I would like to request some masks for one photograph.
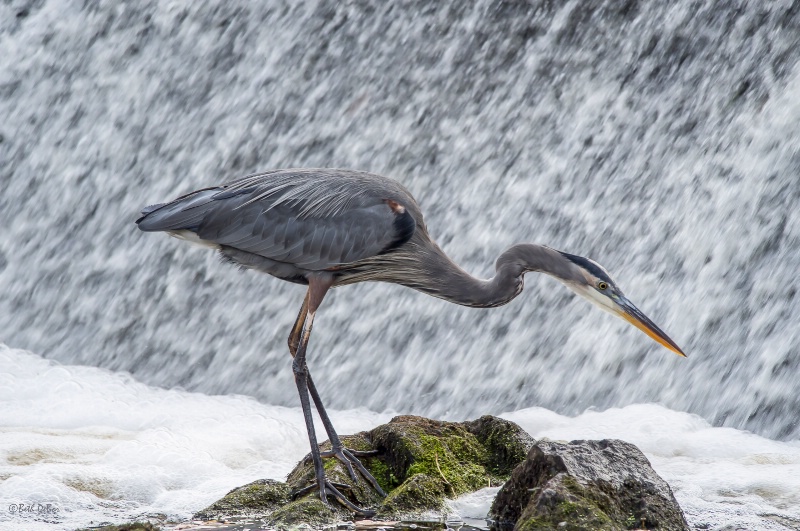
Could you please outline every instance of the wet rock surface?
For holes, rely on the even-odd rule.
[[[516,465],[521,462],[534,441],[515,424],[495,417],[485,416],[475,421],[460,423],[443,422],[411,416],[400,416],[370,432],[370,436],[376,448],[384,458],[381,478],[389,495],[381,504],[378,515],[408,516],[422,512],[444,510],[444,498],[453,498],[506,480]]]
[[[370,431],[342,437],[344,445],[352,450],[375,451],[374,455],[360,459],[389,496],[382,498],[360,473],[353,479],[343,464],[334,458],[325,460],[326,475],[331,482],[347,486],[339,490],[356,505],[373,510],[376,518],[395,521],[444,514],[447,499],[506,481],[517,465],[522,462],[535,441],[518,426],[509,421],[489,416],[463,423],[437,421],[415,416],[400,416]],[[261,516],[272,526],[283,528],[304,524],[318,526],[353,519],[353,514],[346,510],[329,495],[330,504],[325,506],[315,491],[296,494],[316,482],[311,460],[308,455],[288,476],[286,484],[270,480],[261,480],[233,490],[223,498],[195,515],[199,519],[221,519],[243,516]],[[330,444],[326,442],[321,445],[322,451],[330,449]]]
[[[270,513],[290,502],[290,488],[285,483],[268,479],[262,479],[234,489],[212,505],[195,514],[195,518],[207,520],[229,517],[251,516],[261,514]]]
[[[352,503],[370,510],[375,520],[395,523],[401,520],[443,518],[447,512],[447,499],[505,482],[493,504],[490,517],[494,529],[524,531],[551,529],[612,531],[630,529],[686,530],[688,526],[668,484],[656,474],[641,451],[631,444],[616,440],[557,442],[544,440],[537,443],[514,423],[491,416],[460,423],[437,421],[415,416],[399,416],[370,431],[342,437],[343,442],[349,449],[375,453],[360,460],[388,494],[384,499],[358,472],[353,479],[343,464],[335,459],[325,459],[326,475]],[[269,527],[283,529],[306,525],[317,527],[364,518],[346,509],[329,494],[329,505],[322,504],[316,491],[306,489],[316,482],[310,456],[306,456],[287,477],[286,483],[270,480],[260,480],[233,490],[220,500],[195,515],[197,519],[224,521],[231,518],[256,517]],[[321,444],[323,450],[330,449],[330,443]]]
[[[594,530],[613,531],[629,529],[657,529],[661,531],[682,531],[689,528],[668,484],[656,474],[641,451],[633,445],[619,440],[591,440],[566,442],[540,441],[531,448],[525,461],[516,468],[495,499],[490,514],[494,529],[525,531],[557,529],[562,530]]]

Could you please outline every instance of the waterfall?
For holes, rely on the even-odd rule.
[[[592,308],[550,279],[528,274],[525,292],[508,306],[487,311],[458,307],[397,286],[368,284],[335,290],[319,309],[308,364],[326,404],[335,409],[362,407],[457,419],[539,406],[565,414],[652,401],[700,415],[712,423],[785,439],[799,437],[797,380],[800,346],[797,272],[800,261],[800,11],[796,3],[536,1],[306,3],[172,2],[113,3],[44,1],[0,5],[0,340],[65,363],[124,370],[146,384],[217,394],[247,394],[272,405],[298,404],[286,343],[304,288],[223,264],[211,253],[167,237],[139,232],[133,223],[141,207],[256,171],[284,167],[343,167],[367,170],[396,178],[412,191],[425,212],[429,232],[452,258],[473,274],[491,277],[496,256],[515,242],[535,242],[594,259],[606,267],[628,296],[687,352],[688,359],[678,358],[620,320]]]

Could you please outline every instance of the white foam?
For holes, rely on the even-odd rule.
[[[35,355],[0,345],[0,433],[0,487],[0,529],[68,529],[107,522],[121,522],[150,513],[183,520],[234,488],[259,478],[282,479],[307,451],[308,442],[299,408],[273,407],[242,396],[215,396],[149,387],[126,375],[89,367],[63,366]],[[800,519],[800,443],[775,442],[740,430],[712,427],[700,417],[654,405],[637,405],[568,417],[538,407],[504,414],[538,438],[567,439],[615,437],[634,443],[646,453],[657,472],[669,482],[692,524],[709,524],[711,530],[732,523],[748,529],[786,529],[764,515]],[[386,422],[393,414],[359,409],[329,412],[340,433],[353,433]],[[466,519],[480,519],[488,511],[496,486],[452,502],[453,510]],[[10,513],[10,505],[19,503],[58,507],[58,515]]]
[[[11,504],[52,504],[60,509],[53,525],[57,528],[124,520],[141,514],[160,513],[176,518],[185,518],[237,486],[261,478],[282,479],[307,452],[308,440],[299,409],[265,405],[244,396],[214,396],[148,387],[125,375],[88,367],[62,366],[26,352],[0,346],[0,399],[4,404],[0,419],[0,477],[8,477],[0,486],[0,525],[17,526],[21,517],[6,510]],[[330,411],[331,418],[342,433],[353,433],[387,421],[391,415],[362,410]],[[34,524],[26,516],[26,528]]]

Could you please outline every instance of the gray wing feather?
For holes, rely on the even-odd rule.
[[[142,215],[136,222],[140,229],[144,231],[159,231],[191,229],[201,221],[207,212],[205,208],[211,200],[214,194],[214,189],[204,189],[186,195],[166,204],[149,206],[142,210]]]
[[[398,184],[386,178],[362,172],[323,170],[280,170],[246,177],[219,187],[200,190],[181,197],[170,203],[150,207],[137,222],[140,229],[148,231],[168,231],[191,230],[202,240],[230,247],[277,261],[293,264],[306,270],[320,270],[378,255],[397,241],[398,233],[394,223],[397,215],[387,204],[387,200],[395,201],[407,207],[418,208],[410,194]]]

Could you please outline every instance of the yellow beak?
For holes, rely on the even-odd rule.
[[[634,305],[624,297],[620,297],[616,302],[618,303],[620,308],[618,311],[619,316],[638,328],[658,343],[682,357],[686,357],[686,355],[677,345],[674,341],[647,317]]]

